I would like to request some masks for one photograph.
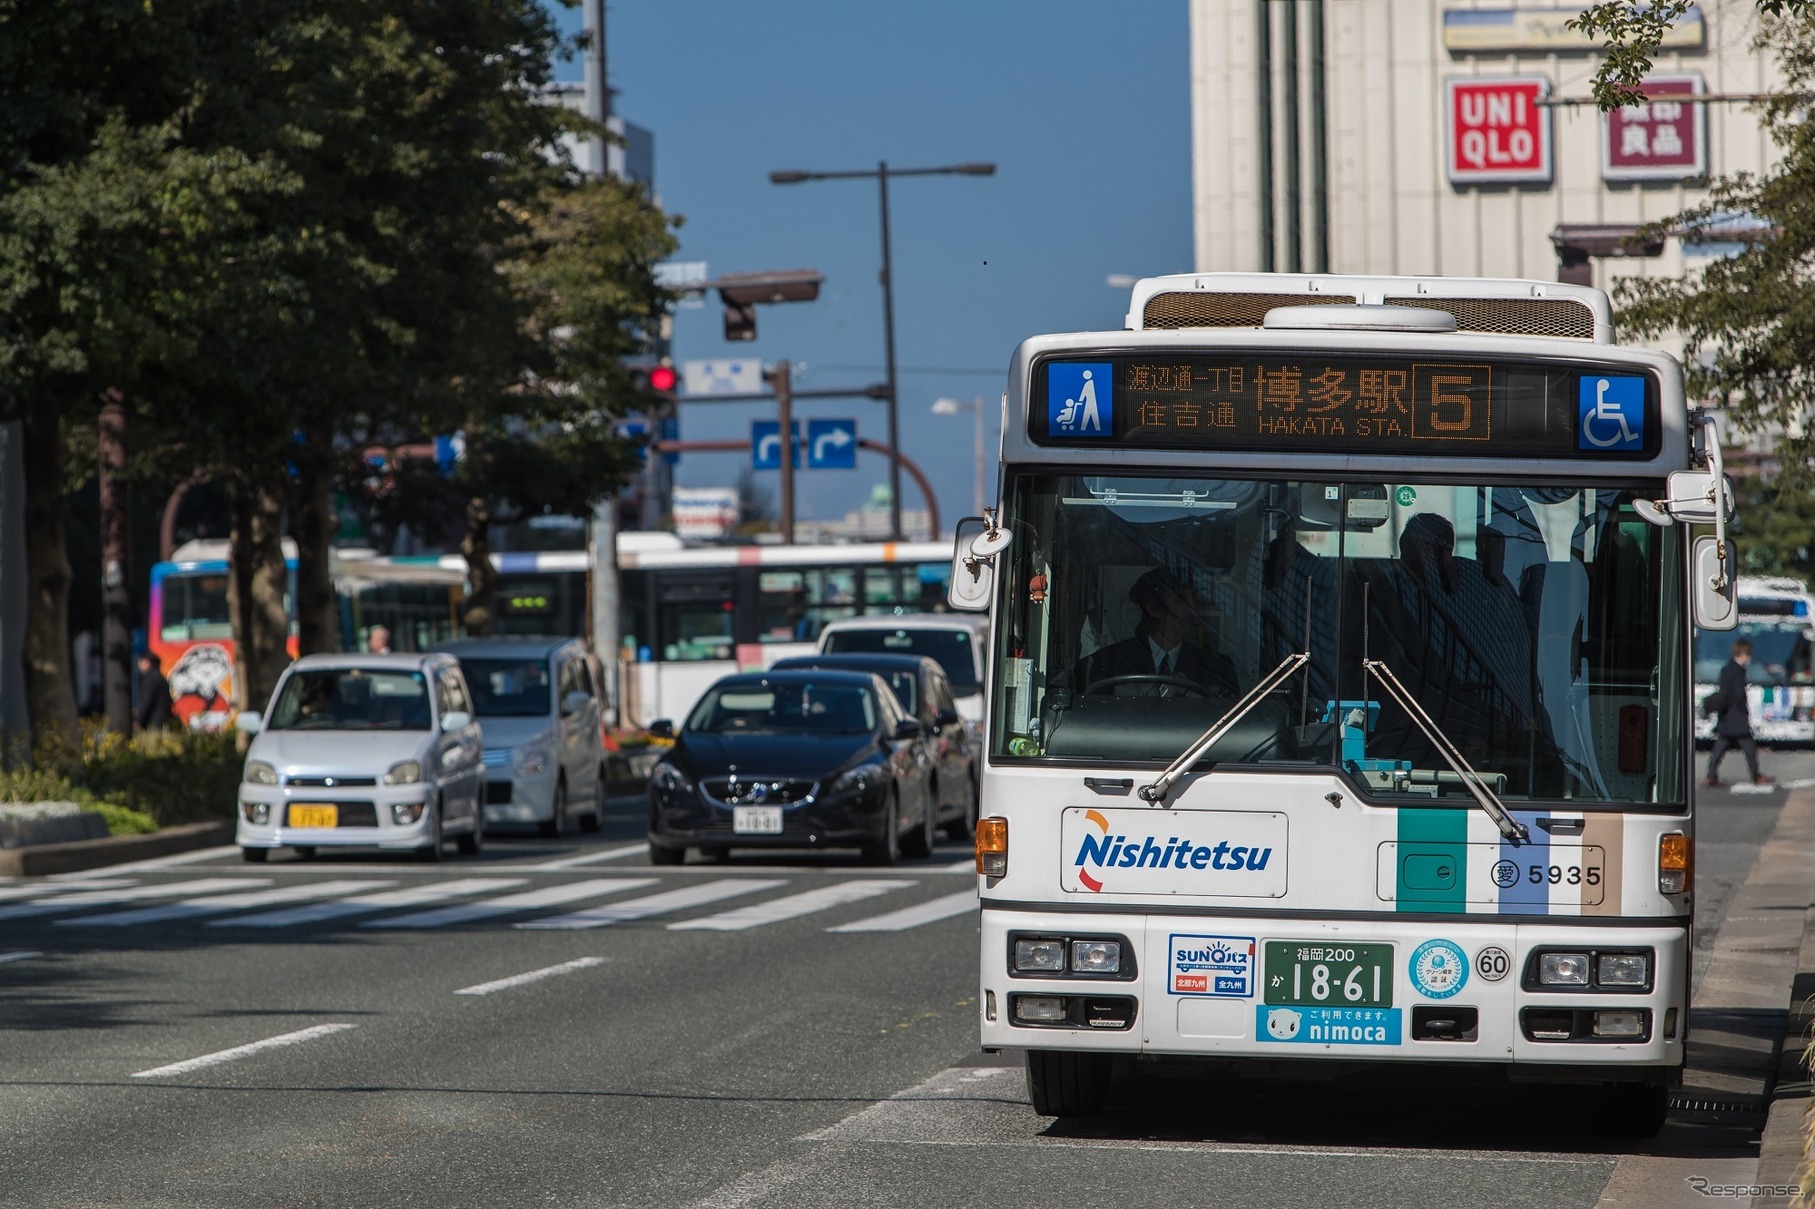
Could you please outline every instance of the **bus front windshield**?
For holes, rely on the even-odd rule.
[[[1602,487],[1503,484],[1341,483],[1026,474],[1015,481],[1007,510],[1015,540],[1001,561],[992,743],[996,757],[1098,765],[1168,764],[1292,654],[1309,658],[1206,752],[1203,764],[1340,766],[1371,795],[1465,800],[1467,790],[1440,754],[1436,737],[1447,739],[1502,798],[1587,803],[1681,802],[1684,666],[1680,529],[1650,526],[1631,509],[1632,491]],[[1363,661],[1373,660],[1423,708],[1438,737],[1395,703]]]
[[[1804,619],[1785,617],[1742,622],[1733,632],[1700,632],[1697,636],[1694,654],[1694,676],[1697,683],[1716,684],[1722,668],[1731,659],[1734,643],[1742,638],[1751,644],[1751,659],[1746,668],[1748,682],[1761,685],[1807,684],[1815,681],[1815,649],[1811,643],[1811,630]]]

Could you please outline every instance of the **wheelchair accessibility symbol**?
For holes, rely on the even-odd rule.
[[[1634,375],[1586,375],[1580,380],[1579,400],[1578,448],[1587,451],[1611,451],[1640,450],[1644,447],[1645,378]]]

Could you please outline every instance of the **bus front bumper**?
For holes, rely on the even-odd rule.
[[[984,1049],[1028,1048],[1269,1061],[1310,1059],[1545,1066],[1562,1079],[1570,1068],[1647,1068],[1647,1081],[1669,1081],[1684,1063],[1689,949],[1688,925],[1662,921],[1653,926],[1505,919],[1296,921],[1283,919],[992,909],[986,900],[981,915],[980,1017]],[[1014,970],[1019,941],[1026,959],[1099,967],[1093,970]],[[1587,986],[1541,984],[1541,972],[1573,974],[1586,968]],[[1102,970],[1103,945],[1119,945],[1119,968],[1113,975]],[[1641,985],[1613,985],[1616,979],[1631,980],[1640,957],[1646,969]]]

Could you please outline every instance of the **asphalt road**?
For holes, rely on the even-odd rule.
[[[1146,1077],[1120,1082],[1110,1113],[1087,1123],[1045,1121],[1029,1109],[1016,1057],[976,1051],[974,886],[967,851],[956,846],[883,873],[830,853],[787,865],[754,857],[652,870],[635,841],[639,804],[621,803],[603,837],[495,840],[482,858],[426,867],[363,854],[245,866],[231,850],[0,889],[0,1196],[6,1206],[422,1205],[888,1206],[1049,1202],[1070,1205],[1593,1206],[1625,1145],[1532,1100],[1323,1085],[1261,1089]],[[1783,793],[1720,793],[1708,802],[1699,843],[1698,951],[1717,942],[1720,916],[1770,830]],[[1786,780],[1815,773],[1815,756],[1771,756],[1771,769]]]

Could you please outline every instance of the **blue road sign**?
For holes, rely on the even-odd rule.
[[[781,438],[779,420],[754,420],[751,424],[751,438],[752,468],[756,470],[779,470],[781,466]],[[804,422],[797,419],[794,423],[795,435],[793,454],[793,468],[799,469],[801,465],[801,447],[806,442]]]
[[[808,421],[806,430],[807,466],[812,469],[855,469],[858,444],[855,419],[814,419]]]

